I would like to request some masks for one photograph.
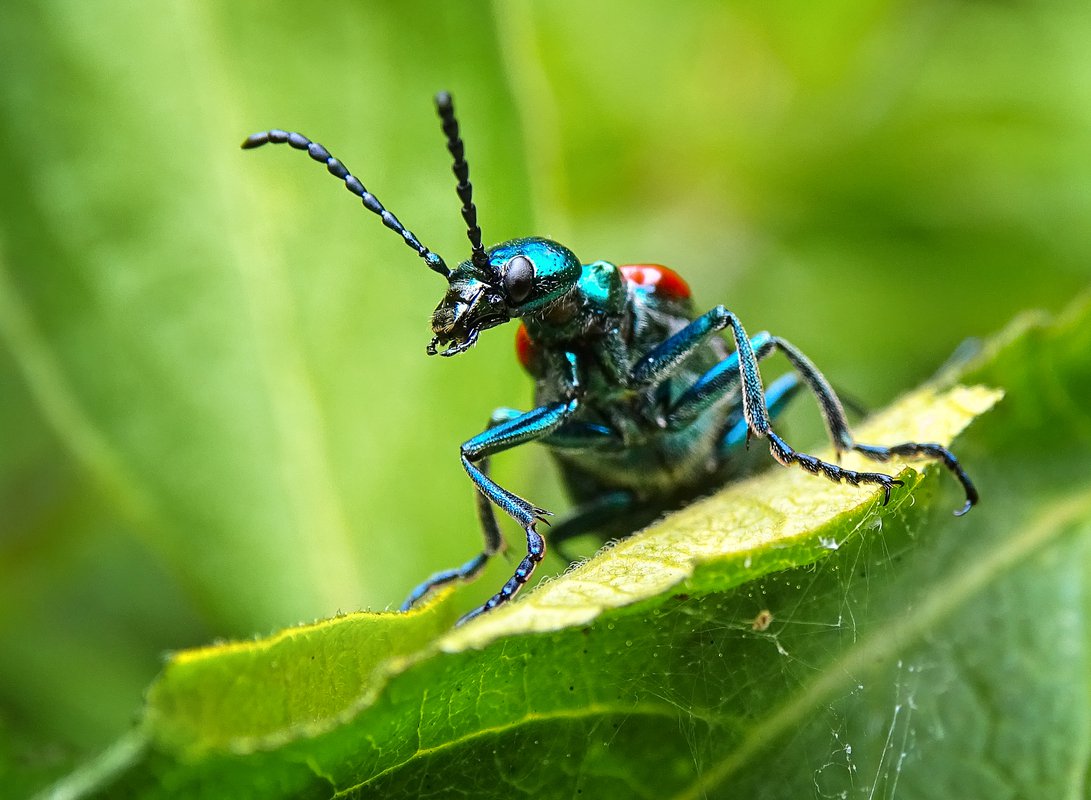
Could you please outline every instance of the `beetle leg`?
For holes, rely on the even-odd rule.
[[[402,611],[408,610],[438,587],[457,581],[468,581],[477,577],[490,557],[504,550],[506,545],[496,520],[493,506],[481,492],[475,492],[475,503],[485,542],[483,551],[460,567],[436,572],[414,589],[400,607]],[[508,408],[498,408],[492,414],[487,424],[488,430],[523,414],[520,410]],[[487,457],[480,461],[480,468],[487,477],[489,470]]]
[[[834,482],[877,484],[883,488],[884,502],[889,502],[891,489],[902,483],[888,474],[850,470],[795,450],[773,431],[758,366],[758,350],[763,358],[774,348],[783,348],[782,340],[758,335],[753,344],[737,317],[723,306],[717,306],[657,347],[637,365],[633,375],[655,374],[657,368],[648,361],[654,356],[666,365],[679,364],[712,332],[730,328],[735,342],[736,353],[708,371],[678,401],[667,415],[668,427],[673,416],[676,425],[683,425],[694,409],[703,410],[736,389],[740,390],[743,416],[750,434],[767,439],[772,456],[785,467],[795,464],[813,474],[820,474]],[[844,413],[831,389],[828,394],[818,394],[832,436],[834,431],[830,421],[836,416],[843,421]],[[812,389],[816,378],[826,381],[804,358],[799,364],[792,357],[802,355],[792,349],[792,353],[785,353]],[[737,381],[729,376],[732,366],[738,369]],[[675,367],[668,367],[663,374],[668,374]],[[809,367],[809,372],[801,367],[801,363]],[[843,440],[835,438],[835,445]]]
[[[474,493],[478,514],[485,540],[484,551],[460,567],[435,573],[413,590],[401,607],[403,611],[407,610],[436,588],[457,581],[467,581],[477,577],[491,556],[503,551],[507,547],[496,520],[493,503],[486,493],[480,490]],[[543,440],[551,446],[573,450],[618,446],[621,440],[607,427],[590,423],[566,423],[560,425]],[[523,416],[523,412],[516,409],[500,408],[493,412],[487,426],[487,431]],[[555,541],[554,531],[560,531],[563,538],[579,535],[580,531],[564,534],[572,517],[568,517],[551,531],[550,540]],[[485,455],[476,462],[481,473],[488,479],[489,473],[489,456]],[[579,514],[578,508],[574,516]]]
[[[926,458],[940,461],[948,470],[952,472],[965,491],[966,499],[963,507],[954,512],[954,516],[961,516],[968,512],[979,500],[979,495],[974,484],[959,462],[956,456],[945,447],[937,443],[905,442],[897,445],[883,446],[852,443],[851,449],[875,461],[885,462],[896,456],[906,458]]]
[[[853,450],[875,461],[886,462],[894,457],[913,458],[926,458],[940,461],[957,479],[965,491],[966,499],[964,506],[954,513],[959,516],[969,511],[979,498],[976,488],[956,458],[948,449],[937,443],[907,442],[890,446],[867,445],[855,442],[847,423],[844,410],[833,389],[821,373],[806,356],[787,341],[776,336],[774,346],[784,354],[809,387],[819,402],[827,428],[836,450]]]
[[[650,351],[633,365],[626,382],[630,388],[641,388],[659,383],[671,375],[706,341],[729,325],[735,326],[736,337],[746,342],[746,349],[750,351],[750,344],[736,318],[721,305],[702,315]]]
[[[805,355],[786,340],[763,333],[756,334],[750,341],[757,361],[776,351],[781,351],[818,401],[829,436],[838,454],[846,450],[852,450],[878,462],[888,462],[892,457],[915,458],[928,458],[940,461],[958,480],[967,495],[965,505],[955,513],[962,516],[979,500],[976,488],[954,455],[946,448],[936,443],[908,442],[890,446],[856,444],[849,428],[844,408],[836,393],[823,375]],[[678,401],[668,417],[668,425],[674,427],[686,424],[724,395],[733,391],[741,378],[735,372],[739,362],[737,353],[731,355],[699,379]],[[744,406],[735,419],[730,419],[724,439],[725,447],[742,442],[750,429]],[[777,386],[789,376],[784,376],[773,384],[765,395],[769,417],[776,416],[776,403],[786,403],[796,387],[785,383],[781,389]],[[833,479],[821,461],[799,454],[799,464],[813,473],[819,470]],[[853,484],[852,476],[845,474],[844,478]],[[858,473],[864,477],[878,473]],[[880,481],[888,493],[889,487]]]
[[[513,575],[500,590],[482,605],[460,618],[460,624],[511,599],[528,580],[545,553],[545,542],[535,527],[549,512],[535,506],[498,485],[478,465],[486,461],[490,456],[533,440],[544,438],[561,426],[578,409],[578,401],[573,399],[539,407],[496,425],[464,443],[461,448],[462,465],[482,496],[506,512],[523,527],[527,538],[527,554],[518,565]]]
[[[737,351],[730,354],[703,375],[676,400],[666,415],[666,425],[669,430],[676,430],[682,428],[689,424],[709,408],[737,391],[741,379],[739,367],[739,354]],[[762,360],[773,352],[773,337],[767,332],[760,332],[749,340],[750,347],[756,360]],[[744,434],[748,429],[740,411]]]
[[[765,400],[770,419],[774,419],[780,415],[797,395],[802,386],[801,380],[796,374],[789,372],[776,379],[765,391]],[[724,426],[724,434],[721,440],[721,450],[725,451],[739,446],[745,443],[748,430],[747,423],[740,407],[729,415]]]
[[[400,611],[408,611],[422,599],[436,589],[447,584],[457,581],[469,581],[476,577],[485,566],[491,553],[484,551],[459,567],[436,572],[412,591],[400,607]]]

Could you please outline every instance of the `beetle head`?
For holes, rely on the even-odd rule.
[[[429,354],[455,355],[464,351],[475,343],[481,331],[539,310],[566,294],[578,281],[582,268],[576,256],[561,244],[539,237],[530,237],[499,244],[485,252],[486,258],[477,263],[472,259],[466,261],[448,275],[449,289],[432,315],[433,340],[428,347]],[[438,346],[450,345],[440,352]]]

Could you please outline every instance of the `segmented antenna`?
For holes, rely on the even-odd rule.
[[[298,133],[274,129],[250,135],[240,146],[244,149],[252,149],[268,143],[278,144],[285,143],[296,149],[306,151],[313,160],[324,164],[330,174],[342,180],[349,191],[361,199],[365,208],[379,216],[385,226],[401,235],[406,244],[422,258],[430,269],[448,278],[451,272],[441,257],[431,251],[420,242],[412,232],[405,228],[393,214],[386,210],[379,200],[364,187],[360,180],[351,174],[346,167],[320,144]]]
[[[472,184],[468,178],[468,164],[464,157],[464,144],[460,136],[458,123],[454,112],[452,98],[448,92],[439,92],[435,98],[436,107],[442,122],[442,128],[447,140],[447,147],[453,159],[452,170],[458,181],[456,191],[462,203],[461,212],[468,228],[467,233],[472,248],[471,261],[477,267],[487,269],[489,265],[487,256],[482,243],[482,235],[477,220],[477,211],[472,199]]]

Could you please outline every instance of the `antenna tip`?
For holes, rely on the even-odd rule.
[[[241,146],[242,149],[252,149],[263,145],[269,142],[268,132],[253,133],[245,139]]]
[[[452,108],[452,99],[450,93],[447,91],[440,91],[435,96],[435,103],[438,109],[444,110]]]

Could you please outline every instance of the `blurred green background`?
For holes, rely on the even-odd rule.
[[[527,406],[530,386],[512,358],[511,327],[487,335],[473,352],[453,360],[425,358],[429,316],[444,284],[307,157],[286,148],[239,151],[244,135],[273,126],[299,130],[328,145],[425,243],[453,262],[469,254],[431,97],[449,88],[457,100],[486,241],[543,233],[565,242],[586,260],[668,263],[688,278],[701,305],[728,304],[752,331],[771,329],[800,345],[836,383],[875,408],[931,374],[964,338],[992,333],[1023,307],[1058,308],[1091,278],[1091,5],[1079,2],[679,3],[652,8],[620,2],[370,3],[95,3],[10,0],[0,19],[0,733],[17,768],[46,771],[103,745],[127,727],[166,650],[255,634],[344,611],[393,607],[430,571],[460,563],[480,547],[469,483],[457,464],[457,444],[477,432],[495,405]],[[557,510],[565,507],[544,455],[529,449],[498,459],[497,475],[516,491]],[[489,593],[511,570],[502,560],[471,592]],[[801,444],[820,435],[810,408],[794,429]]]

